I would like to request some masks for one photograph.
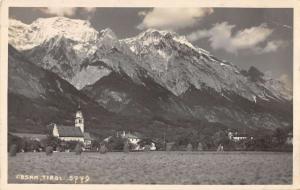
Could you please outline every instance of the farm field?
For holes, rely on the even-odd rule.
[[[252,152],[162,152],[157,152],[132,152],[128,153],[118,152],[111,152],[104,154],[84,152],[79,156],[72,152],[68,153],[64,152],[55,153],[51,156],[46,156],[45,153],[20,153],[15,157],[8,157],[8,183],[80,183],[79,180],[74,181],[74,176],[88,176],[84,182],[95,184],[292,184],[292,153]],[[49,176],[54,176],[60,177],[59,180],[49,180]],[[39,176],[34,179],[28,176]],[[48,176],[45,180],[40,176]],[[71,176],[72,180],[69,180]]]

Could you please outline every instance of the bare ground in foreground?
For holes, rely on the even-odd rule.
[[[106,154],[92,153],[85,152],[79,156],[72,152],[68,153],[63,152],[59,153],[55,153],[51,156],[46,156],[45,153],[20,153],[15,157],[8,157],[8,183],[74,183],[76,182],[69,177],[84,176],[89,178],[84,182],[95,184],[292,184],[292,153],[249,152],[226,152],[222,153],[212,152],[132,152],[128,153],[116,152],[110,152]],[[49,176],[59,176],[59,180],[49,179]],[[45,175],[48,179],[40,178]],[[38,178],[32,179],[33,175]],[[78,179],[76,183],[81,183]],[[31,175],[31,179],[24,179],[30,177]]]

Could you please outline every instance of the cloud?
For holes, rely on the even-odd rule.
[[[286,87],[291,88],[292,88],[292,83],[288,75],[286,74],[282,74],[279,78],[280,81],[286,85]]]
[[[293,27],[289,25],[285,24],[282,24],[278,22],[272,21],[271,22],[272,24],[276,24],[275,25],[286,29],[293,30]]]
[[[136,27],[139,29],[144,30],[142,29],[152,28],[161,29],[176,30],[184,28],[193,26],[194,25],[200,20],[209,15],[213,13],[213,9],[211,8],[154,8],[153,10],[146,12],[147,11],[142,11],[137,14],[142,17],[143,17],[143,21]]]
[[[233,46],[237,48],[238,49],[245,49],[254,47],[258,44],[264,41],[270,36],[273,31],[272,29],[268,28],[266,24],[261,24],[261,25],[245,29],[238,32],[237,33],[232,39]]]
[[[288,81],[288,75],[286,74],[282,74],[279,79],[281,81],[285,83],[289,82]]]
[[[288,42],[281,40],[273,40],[275,41],[270,41],[267,43],[265,47],[261,48],[262,47],[257,47],[255,50],[258,54],[263,53],[267,53],[274,52],[278,50],[280,48],[286,47],[288,44]]]
[[[208,38],[210,44],[213,49],[222,49],[230,53],[236,53],[239,51],[237,50],[250,49],[257,53],[266,53],[270,52],[275,51],[284,44],[282,41],[272,41],[268,42],[266,46],[263,48],[259,46],[261,43],[265,42],[268,37],[272,34],[273,30],[269,28],[265,23],[258,25],[260,26],[255,26],[248,28],[242,29],[233,34],[232,30],[237,26],[233,25],[226,22],[221,22],[223,23],[218,23],[214,25],[211,29],[207,30],[199,30],[187,35],[187,39],[191,41],[196,41],[203,38]]]
[[[44,13],[47,14],[51,15],[64,16],[73,16],[78,12],[76,11],[81,11],[85,13],[91,13],[95,12],[96,8],[90,7],[81,8],[73,7],[49,7],[45,8],[40,8],[39,10]]]
[[[278,76],[274,76],[272,72],[272,71],[269,70],[264,72],[264,77],[268,80],[274,79],[277,78],[277,80],[278,80],[284,84],[285,86],[286,87],[290,89],[292,89],[292,76],[290,76],[287,74],[282,74]]]
[[[76,8],[71,8],[55,7],[49,7],[45,8],[40,8],[39,10],[46,14],[52,15],[63,16],[71,16],[75,14],[76,10]]]
[[[210,36],[210,32],[207,30],[199,30],[197,31],[196,31],[188,35],[187,37],[189,41],[196,41],[200,39],[209,37]]]

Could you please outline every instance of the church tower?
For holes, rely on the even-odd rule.
[[[75,127],[79,127],[81,130],[83,134],[84,132],[84,120],[80,106],[79,104],[78,109],[75,116]]]

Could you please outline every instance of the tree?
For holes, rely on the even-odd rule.
[[[135,150],[138,146],[139,145],[129,142],[128,141],[129,149],[130,150]]]
[[[195,133],[197,132],[192,132],[189,136],[189,142],[192,146],[192,148],[196,149],[198,145],[198,143],[199,143],[202,138],[203,140],[203,135],[199,134]]]
[[[138,142],[138,146],[139,145],[142,147],[146,146],[144,145],[149,145],[153,142],[152,139],[148,138],[146,138],[142,139],[142,140]]]
[[[148,144],[144,146],[144,151],[146,151],[146,152],[150,151],[150,145]]]
[[[201,143],[203,144],[203,149],[206,150],[211,150],[215,148],[215,145],[212,138],[213,137],[207,136],[206,135]]]
[[[20,151],[22,147],[21,146],[23,139],[19,137],[12,135],[9,133],[8,136],[8,150],[9,152],[12,145],[16,145],[17,152],[18,152]]]
[[[199,142],[198,145],[197,150],[199,151],[203,151],[203,146],[201,142]]]
[[[82,152],[82,144],[79,142],[78,142],[75,148],[75,153],[76,155],[80,155]]]
[[[166,149],[166,145],[164,141],[162,140],[155,140],[154,145],[155,143],[156,149],[157,150],[165,150]]]
[[[16,156],[17,152],[17,145],[14,144],[10,146],[9,152],[9,156],[13,157]]]
[[[99,151],[101,155],[102,154],[105,154],[108,150],[105,144],[101,144],[100,147]]]
[[[227,143],[225,142],[229,139],[228,138],[225,132],[221,130],[220,130],[216,132],[212,137],[215,147],[216,147],[220,144],[222,144]]]
[[[276,128],[276,129],[273,134],[273,135],[275,138],[278,145],[282,145],[286,142],[287,136],[288,135],[287,131],[281,128]]]
[[[255,148],[255,150],[261,151],[265,151],[270,149],[271,147],[272,149],[272,136],[266,134],[263,136],[261,136],[255,139],[253,144]]]
[[[75,151],[75,149],[78,143],[78,141],[64,141],[59,144],[64,147],[62,148],[66,150],[67,149],[71,151]]]
[[[186,151],[192,151],[193,149],[193,147],[191,143],[189,143],[186,148]]]
[[[98,141],[94,140],[92,140],[91,144],[91,148],[92,150],[96,150],[100,147],[101,147],[100,143]]]
[[[51,156],[53,153],[53,147],[51,146],[47,146],[45,149],[45,151],[47,156]]]
[[[50,146],[55,149],[56,149],[56,147],[60,146],[61,140],[58,138],[51,135],[50,135],[48,136],[47,137],[47,138],[42,140],[41,142],[41,146],[44,147]]]
[[[39,151],[40,147],[41,147],[41,143],[39,141],[35,140],[28,140],[27,143],[27,150],[30,151]]]
[[[124,139],[123,139],[120,137],[113,137],[109,140],[108,145],[109,149],[111,150],[122,151],[124,147]]]
[[[176,147],[176,149],[180,149],[186,147],[189,143],[190,140],[189,139],[187,135],[181,135],[180,137],[175,140],[175,144],[174,144],[173,148]]]
[[[173,142],[169,142],[167,143],[166,144],[166,151],[171,151],[172,150],[175,143]]]
[[[130,152],[129,151],[129,143],[127,140],[124,144],[123,148],[123,152],[126,153]]]

